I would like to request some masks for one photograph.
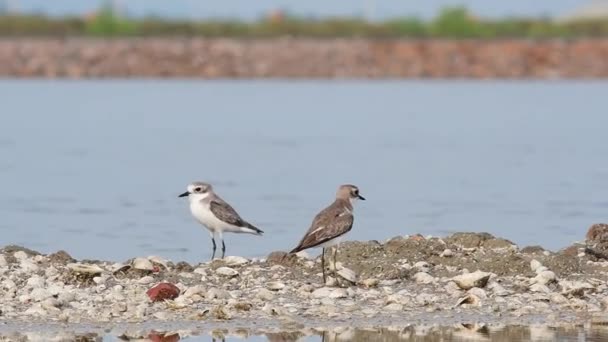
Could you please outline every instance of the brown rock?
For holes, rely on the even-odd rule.
[[[178,297],[181,291],[174,285],[170,283],[160,283],[150,289],[146,292],[149,298],[154,302],[170,299],[174,299]]]
[[[485,248],[492,249],[509,248],[514,245],[514,243],[506,239],[500,238],[491,238],[493,239],[484,240],[481,245]]]
[[[527,246],[521,249],[521,253],[526,254],[535,254],[542,253],[546,250],[543,247],[536,245],[532,246]]]
[[[274,265],[291,266],[298,264],[298,257],[294,254],[288,254],[287,252],[281,251],[276,251],[269,254],[266,260],[268,264]]]
[[[593,224],[588,230],[586,235],[586,239],[587,243],[595,243],[608,242],[608,224],[600,223],[598,224]]]
[[[459,246],[463,248],[472,248],[481,247],[483,243],[487,240],[495,239],[495,237],[488,233],[483,233],[466,232],[462,233],[456,233],[444,239],[447,243],[451,243],[455,245]]]
[[[48,257],[51,263],[59,264],[64,265],[75,262],[75,259],[70,256],[66,251],[61,250],[59,251],[48,255]]]
[[[179,261],[175,266],[175,270],[178,272],[192,272],[194,269],[191,265],[186,262],[182,261]]]
[[[172,342],[179,341],[181,336],[177,333],[166,333],[153,331],[148,334],[148,339],[153,342]]]

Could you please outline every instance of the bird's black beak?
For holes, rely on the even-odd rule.
[[[362,200],[366,200],[364,197],[359,194],[357,194],[358,199]]]
[[[179,197],[185,197],[189,195],[190,193],[187,191],[183,193],[178,196]]]

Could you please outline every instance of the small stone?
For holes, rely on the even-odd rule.
[[[490,289],[495,296],[499,296],[501,297],[508,296],[510,293],[510,291],[506,290],[503,286],[496,282],[493,282],[487,285],[488,289]]]
[[[159,256],[150,256],[147,258],[155,267],[153,268],[153,272],[156,272],[160,271],[159,267],[157,266],[161,266],[164,269],[168,269],[169,261]]]
[[[157,319],[162,320],[166,320],[169,319],[170,315],[168,312],[164,312],[163,311],[159,312],[156,312],[152,315]]]
[[[155,269],[153,264],[149,259],[139,257],[132,260],[131,265],[134,269],[147,271],[151,272]]]
[[[28,259],[25,259],[21,261],[20,266],[21,270],[26,273],[34,273],[38,271],[39,269],[38,265],[35,264],[35,263]]]
[[[329,287],[333,287],[338,285],[338,282],[336,278],[329,276],[328,275],[325,282],[325,286]]]
[[[421,272],[429,272],[431,268],[431,266],[428,262],[422,261],[418,261],[420,262],[417,262],[412,266],[416,269]]]
[[[379,280],[375,278],[370,278],[363,280],[361,283],[364,287],[369,288],[377,287],[379,283]]]
[[[487,297],[486,291],[484,289],[476,287],[474,287],[467,291],[468,294],[471,294],[476,296],[481,299],[486,299]]]
[[[455,282],[460,288],[464,290],[468,290],[474,287],[478,287],[483,288],[487,283],[491,275],[492,274],[486,272],[476,271],[476,272],[464,274],[454,277],[451,280]]]
[[[231,278],[236,276],[240,273],[239,272],[232,268],[228,267],[218,267],[220,268],[216,269],[216,273],[219,275]]]
[[[53,253],[49,255],[48,256],[49,261],[52,263],[63,265],[67,265],[66,264],[75,262],[75,259],[70,256],[66,251],[60,250],[60,251]]]
[[[60,301],[56,299],[51,297],[52,298],[48,298],[41,302],[41,306],[45,309],[51,311],[60,307],[61,306],[61,302]]]
[[[229,297],[229,295],[227,291],[221,289],[215,288],[210,288],[207,292],[205,296],[206,299],[225,299]]]
[[[196,285],[186,289],[183,294],[184,297],[189,298],[194,296],[195,295],[205,296],[206,290],[204,286],[200,285]]]
[[[346,298],[348,297],[348,293],[345,289],[341,288],[335,288],[337,289],[333,289],[329,295],[329,298],[336,299],[342,298]]]
[[[103,269],[97,265],[93,264],[72,263],[67,265],[67,268],[76,273],[87,274],[91,275],[100,274],[103,272]]]
[[[262,288],[257,291],[256,296],[259,299],[263,301],[269,301],[273,299],[274,299],[275,294],[271,291],[265,288]]]
[[[27,286],[33,288],[39,288],[44,287],[45,283],[45,279],[37,275],[34,275],[27,280]]]
[[[531,282],[543,285],[546,285],[550,283],[554,282],[558,279],[557,278],[554,272],[550,271],[541,271],[536,277],[532,278]]]
[[[401,305],[405,305],[409,303],[411,301],[410,297],[401,295],[399,294],[392,294],[387,297],[385,301],[385,304],[390,305],[388,304],[396,303]]]
[[[530,291],[533,292],[539,293],[543,293],[547,294],[551,292],[551,291],[546,285],[538,283],[537,283],[530,286]]]
[[[403,311],[403,305],[398,303],[392,303],[385,306],[384,309],[390,311]]]
[[[206,275],[207,271],[208,270],[204,267],[199,267],[195,269],[194,268],[193,273],[202,275]]]
[[[355,272],[353,270],[343,267],[337,273],[337,275],[346,280],[352,283],[356,283],[357,281],[357,276]]]
[[[51,297],[52,297],[52,295],[47,289],[41,288],[36,288],[31,291],[30,296],[31,299],[36,302],[39,302]]]
[[[466,296],[461,298],[457,301],[456,306],[471,307],[477,307],[481,306],[481,299],[477,296],[473,294],[467,294]]]
[[[446,258],[453,257],[454,255],[453,251],[450,249],[445,249],[440,255],[440,257],[444,257]]]
[[[16,259],[21,261],[24,260],[28,259],[28,254],[23,251],[17,251],[13,253],[13,257]]]
[[[231,266],[241,266],[246,264],[250,262],[249,260],[243,257],[237,256],[228,256],[223,259],[226,265]]]
[[[543,265],[538,261],[539,260],[534,259],[530,261],[530,267],[533,272],[536,272],[537,269]]]
[[[32,316],[45,316],[47,315],[47,311],[39,305],[34,305],[26,310],[24,313],[25,315]]]
[[[298,251],[300,252],[296,253],[296,256],[303,259],[311,259],[310,254],[309,256],[308,252],[303,250],[304,251]]]
[[[179,288],[173,284],[169,283],[160,283],[147,291],[146,293],[150,299],[154,302],[170,299],[174,299],[178,297],[180,293]]]
[[[418,284],[430,284],[434,282],[435,280],[436,279],[427,273],[423,272],[419,272],[415,274],[413,278]]]
[[[188,263],[184,261],[181,261],[176,264],[175,265],[174,269],[178,272],[192,273],[194,270],[194,268]]]
[[[591,291],[595,289],[593,286],[586,282],[576,281],[567,281],[563,280],[559,282],[559,284],[562,290],[562,294],[567,296],[582,297],[587,291]]]
[[[140,284],[145,285],[153,283],[155,281],[154,277],[150,276],[145,276],[137,280],[137,283]]]
[[[312,296],[315,298],[324,298],[329,297],[332,291],[332,288],[326,287],[322,287],[312,292]]]
[[[101,285],[99,284],[104,284],[109,278],[109,276],[105,275],[107,276],[97,276],[93,278],[93,280],[96,284]]]
[[[285,284],[281,282],[271,282],[267,284],[267,288],[273,291],[277,291],[281,290],[285,288]]]

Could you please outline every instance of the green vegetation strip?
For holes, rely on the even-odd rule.
[[[490,20],[475,18],[464,7],[445,8],[433,20],[425,21],[415,18],[403,18],[393,19],[382,22],[369,22],[362,19],[350,18],[338,18],[318,20],[306,19],[284,15],[271,16],[255,22],[246,22],[226,20],[202,21],[183,21],[154,18],[134,19],[123,17],[113,12],[108,8],[102,8],[96,14],[86,17],[58,18],[30,15],[0,15],[0,36],[99,36],[103,37],[122,36],[191,36],[214,37],[273,37],[277,36],[320,37],[423,38],[558,38],[599,37],[608,36],[608,20],[585,20],[558,22],[547,19],[526,19],[516,18],[496,20]]]

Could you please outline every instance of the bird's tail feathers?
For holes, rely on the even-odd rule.
[[[247,227],[242,227],[241,229],[243,232],[261,236],[264,232],[260,229],[250,224],[249,223]]]

